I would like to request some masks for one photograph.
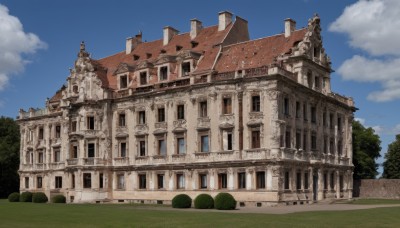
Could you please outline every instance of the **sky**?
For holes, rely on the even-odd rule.
[[[90,0],[0,0],[0,115],[15,118],[20,108],[26,109],[44,107],[46,98],[50,98],[65,83],[78,52],[80,42],[85,41],[87,49],[95,60],[125,50],[125,39],[142,31],[144,40],[150,41],[162,38],[162,28],[170,25],[182,33],[190,31],[190,19],[196,18],[203,22],[203,26],[218,25],[218,12],[226,10],[249,21],[250,38],[255,39],[284,32],[284,19],[291,18],[295,20],[298,28],[305,27],[309,18],[318,13],[321,19],[323,42],[326,52],[330,56],[335,72],[331,74],[333,91],[354,98],[358,110],[355,114],[356,119],[366,126],[371,127],[380,135],[382,142],[382,156],[377,162],[383,162],[383,157],[387,150],[387,145],[395,139],[395,135],[400,133],[400,119],[398,114],[400,110],[400,19],[400,0],[348,0],[334,1],[312,0],[288,0],[274,1],[258,0],[242,1],[238,0],[224,1],[209,0],[197,1],[142,1],[120,0],[116,1]]]

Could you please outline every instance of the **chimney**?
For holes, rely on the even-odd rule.
[[[142,43],[142,33],[140,30],[139,33],[134,37],[130,37],[126,39],[126,54],[130,54],[132,51],[133,50],[137,47],[138,44]]]
[[[191,39],[194,39],[198,34],[202,28],[202,22],[196,19],[192,19],[191,22],[191,26],[190,35]]]
[[[167,45],[174,35],[176,35],[180,32],[179,31],[172,27],[169,26],[165,26],[167,27],[164,27],[163,32],[163,45]]]
[[[289,18],[285,19],[285,36],[286,38],[290,36],[292,32],[296,29],[296,22],[293,20]]]
[[[227,11],[223,11],[219,13],[219,18],[218,31],[220,31],[225,30],[228,25],[232,22],[232,18],[233,14]]]

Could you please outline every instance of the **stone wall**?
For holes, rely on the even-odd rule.
[[[354,180],[353,187],[353,196],[363,198],[383,198],[400,199],[400,179],[364,179],[362,180]]]

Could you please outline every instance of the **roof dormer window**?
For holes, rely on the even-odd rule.
[[[166,50],[162,49],[161,49],[160,53],[163,54],[167,53],[166,52]]]
[[[192,48],[193,48],[197,47],[199,43],[195,41],[191,41]]]
[[[148,59],[152,57],[152,54],[150,53],[146,53],[147,60]]]
[[[119,81],[120,89],[126,89],[128,86],[128,79],[127,75],[122,75],[121,77],[120,75]]]
[[[140,72],[140,85],[146,85],[147,83],[147,71],[142,71],[144,72]]]
[[[183,47],[178,45],[176,47],[176,51],[180,51]]]
[[[183,62],[182,65],[181,69],[182,71],[182,75],[180,76],[184,77],[189,76],[189,75],[191,71],[191,66],[190,62]]]
[[[133,58],[135,61],[139,59],[141,57],[137,55],[133,55]]]
[[[168,78],[168,66],[163,66],[159,68],[159,80],[162,81],[167,80]]]

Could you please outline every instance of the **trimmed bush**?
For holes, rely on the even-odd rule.
[[[192,200],[188,195],[184,194],[178,194],[180,195],[176,195],[172,200],[172,207],[175,208],[190,208],[192,203]]]
[[[11,193],[8,197],[8,201],[11,202],[19,202],[20,196],[21,195],[17,192],[13,192],[15,193]]]
[[[234,210],[236,207],[236,201],[232,195],[228,193],[220,193],[215,197],[214,204],[215,208],[219,210]]]
[[[32,193],[30,192],[24,192],[20,194],[20,196],[19,201],[22,202],[32,202]]]
[[[52,197],[51,202],[54,203],[66,203],[66,197],[63,195],[56,195]]]
[[[194,207],[198,209],[209,209],[214,208],[214,199],[208,194],[201,194],[197,196],[194,201]]]
[[[32,200],[32,202],[37,203],[46,203],[48,200],[47,196],[42,192],[36,192],[38,193],[33,193]]]

